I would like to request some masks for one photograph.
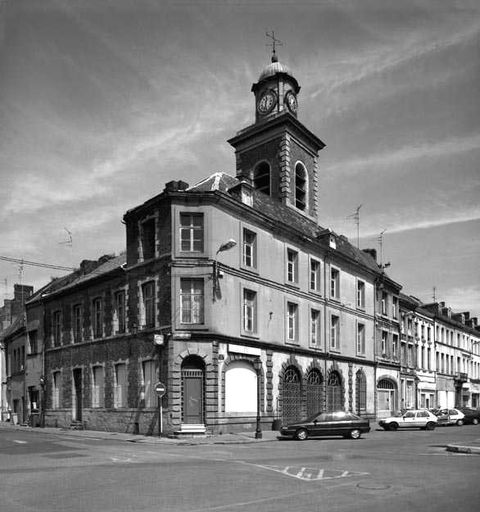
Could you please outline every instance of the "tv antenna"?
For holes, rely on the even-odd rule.
[[[67,233],[67,240],[61,241],[63,242],[58,242],[59,245],[64,245],[69,247],[73,247],[73,236],[71,231],[69,231],[65,226],[64,229]]]
[[[361,203],[356,209],[354,213],[348,216],[347,215],[347,219],[353,219],[356,225],[357,229],[357,248],[359,248],[360,228],[360,210],[362,206],[362,204]]]
[[[383,244],[384,234],[387,230],[385,229],[378,235],[377,240],[379,244],[380,251],[380,266],[383,270],[384,269],[390,266],[389,262],[384,264],[383,261],[384,256],[383,251]]]

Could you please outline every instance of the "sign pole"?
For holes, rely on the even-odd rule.
[[[160,396],[158,396],[158,433],[159,437],[161,437],[162,431],[162,397]]]

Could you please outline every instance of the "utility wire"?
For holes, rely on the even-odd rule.
[[[43,263],[24,260],[22,259],[13,258],[2,256],[0,256],[0,260],[15,263],[22,265],[26,265],[51,269],[67,271],[72,271],[76,270],[75,268]]]

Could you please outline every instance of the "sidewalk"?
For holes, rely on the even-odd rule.
[[[160,437],[157,435],[149,436],[126,433],[86,430],[77,430],[65,428],[61,428],[45,427],[45,428],[14,425],[7,422],[0,422],[0,430],[37,432],[43,434],[55,434],[57,435],[66,434],[70,437],[103,439],[106,440],[120,440],[126,442],[153,444],[186,445],[230,444],[244,444],[276,441],[279,435],[278,431],[267,430],[263,431],[261,439],[255,439],[255,431],[240,433],[231,433],[219,435],[207,435],[203,437],[190,437],[180,438]]]

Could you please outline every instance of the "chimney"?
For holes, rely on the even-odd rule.
[[[362,251],[370,255],[377,263],[377,250],[373,248],[365,248],[367,249],[362,249]]]
[[[26,299],[33,294],[33,286],[17,284],[14,284],[14,301],[20,302]]]
[[[242,178],[242,180],[236,185],[230,188],[228,191],[233,197],[245,204],[249,206],[253,206],[253,187],[250,181],[246,179]]]
[[[181,180],[173,180],[171,181],[166,183],[165,185],[164,192],[177,192],[186,190],[189,186],[189,184]]]

